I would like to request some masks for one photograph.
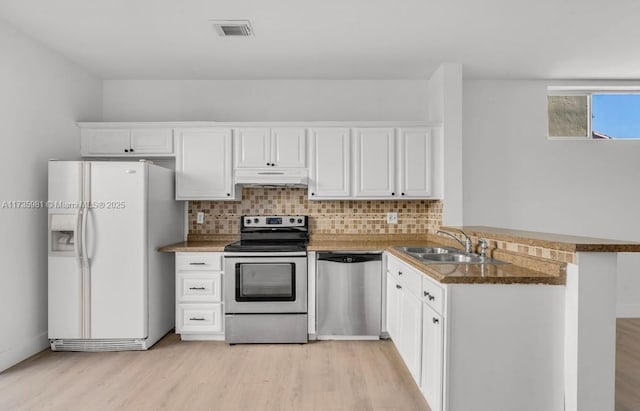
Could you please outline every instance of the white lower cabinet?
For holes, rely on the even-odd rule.
[[[191,252],[187,253],[177,253],[176,258],[176,333],[180,334],[182,340],[224,340],[224,309],[222,289],[223,274],[222,269],[223,254],[219,252]]]
[[[387,255],[387,329],[406,366],[415,379],[432,411],[504,410],[533,411],[564,411],[564,382],[563,357],[565,288],[561,286],[538,284],[442,284],[392,255]]]
[[[422,359],[421,382],[420,386],[424,396],[428,403],[432,411],[438,411],[442,410],[443,381],[443,357],[444,331],[443,317],[431,308],[426,303],[422,303]]]
[[[401,341],[400,352],[416,383],[420,385],[421,369],[421,353],[422,349],[421,344],[422,335],[421,331],[422,313],[420,300],[409,292],[403,290],[400,300],[400,319],[399,340]]]
[[[421,319],[422,313],[420,300],[413,294],[406,289],[411,280],[408,277],[409,272],[405,270],[399,277],[397,273],[387,272],[387,331],[394,342],[398,351],[409,369],[417,384],[420,384],[421,333]]]

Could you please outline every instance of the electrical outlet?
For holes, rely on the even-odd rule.
[[[197,215],[197,224],[203,224],[204,222],[204,213],[202,212],[198,212]]]
[[[398,224],[398,216],[397,212],[389,212],[386,214],[387,220],[387,224]]]

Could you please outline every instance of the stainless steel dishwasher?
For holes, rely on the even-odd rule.
[[[317,256],[317,331],[318,339],[329,339],[339,337],[346,337],[366,339],[380,338],[381,328],[382,274],[382,253],[365,253],[353,252],[343,253],[319,252]]]

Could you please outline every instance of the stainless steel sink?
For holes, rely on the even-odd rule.
[[[409,254],[446,254],[458,252],[459,251],[453,248],[431,247],[398,247],[399,250]]]
[[[438,247],[397,247],[396,249],[413,257],[426,264],[509,264],[506,262],[485,257],[477,254],[467,253],[454,248]]]

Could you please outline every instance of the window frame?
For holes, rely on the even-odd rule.
[[[546,101],[547,107],[547,140],[554,140],[594,141],[640,141],[640,136],[632,138],[613,138],[609,139],[603,138],[593,138],[592,120],[593,116],[592,105],[592,98],[594,94],[636,94],[640,95],[640,86],[593,86],[589,87],[579,86],[549,86],[547,89],[547,97]],[[587,96],[587,136],[549,136],[549,123],[548,96]]]

